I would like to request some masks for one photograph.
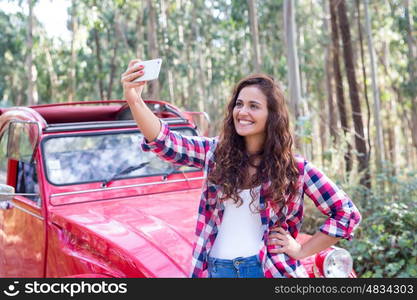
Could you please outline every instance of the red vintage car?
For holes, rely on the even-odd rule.
[[[203,170],[190,167],[176,167],[160,159],[151,152],[142,152],[139,146],[141,135],[132,119],[126,102],[121,100],[40,105],[28,107],[0,108],[0,277],[187,277],[189,273],[196,217],[203,178]],[[352,267],[352,259],[348,251],[334,246],[302,261],[311,277],[356,277]],[[204,113],[182,111],[173,105],[162,101],[146,101],[157,116],[164,119],[172,129],[186,135],[208,134]],[[298,238],[303,243],[310,235],[301,234]]]

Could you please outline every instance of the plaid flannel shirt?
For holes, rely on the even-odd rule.
[[[361,220],[361,215],[349,197],[318,169],[312,164],[300,156],[295,155],[297,165],[300,172],[298,180],[299,190],[286,205],[280,209],[274,206],[264,194],[271,182],[266,182],[261,185],[260,196],[261,219],[264,231],[263,239],[259,246],[259,253],[265,277],[308,277],[307,273],[300,261],[289,257],[286,253],[279,254],[269,253],[267,243],[269,231],[273,226],[280,226],[289,232],[294,238],[298,235],[303,219],[303,194],[307,194],[322,213],[329,217],[320,228],[320,231],[332,237],[338,237],[350,240],[353,236],[353,232]],[[219,139],[197,136],[184,136],[170,130],[167,124],[161,120],[161,130],[155,140],[149,143],[144,137],[140,145],[144,151],[152,151],[163,159],[172,163],[202,168],[206,178],[208,173],[215,163],[214,151]],[[217,200],[221,194],[220,188],[206,179],[204,182],[198,212],[196,230],[196,238],[192,255],[192,266],[191,277],[207,277],[207,257],[214,242],[221,222],[224,210],[224,204]]]

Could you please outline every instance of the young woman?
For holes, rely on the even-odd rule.
[[[278,85],[271,77],[261,74],[251,75],[241,80],[235,87],[228,105],[221,135],[215,138],[182,136],[169,130],[168,126],[152,113],[141,98],[145,82],[131,82],[144,74],[143,66],[136,65],[141,60],[132,60],[122,78],[124,96],[143,135],[142,150],[152,151],[169,162],[203,168],[206,179],[204,183],[199,207],[192,261],[191,277],[308,277],[299,260],[323,250],[336,243],[340,238],[351,239],[355,228],[362,217],[348,196],[310,162],[292,152],[292,136],[289,130],[289,120],[284,96]],[[317,233],[302,246],[295,240],[303,220],[303,194],[309,195],[320,211],[328,217]]]

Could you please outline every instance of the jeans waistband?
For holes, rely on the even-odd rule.
[[[228,266],[226,265],[234,266],[242,264],[249,265],[255,265],[260,263],[259,255],[252,255],[254,256],[244,257],[239,257],[232,259],[221,259],[209,256],[208,259],[208,263],[219,265],[223,265]]]

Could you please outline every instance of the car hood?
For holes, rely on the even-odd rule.
[[[71,248],[72,254],[81,255],[94,255],[95,259],[108,260],[113,260],[112,264],[124,264],[120,276],[136,276],[133,271],[139,269],[140,273],[147,277],[184,277],[190,274],[192,247],[194,240],[196,219],[201,189],[190,190],[170,192],[84,203],[58,207],[54,208],[50,217],[53,224],[62,231],[60,235],[61,242],[68,245],[60,245],[65,248]]]

